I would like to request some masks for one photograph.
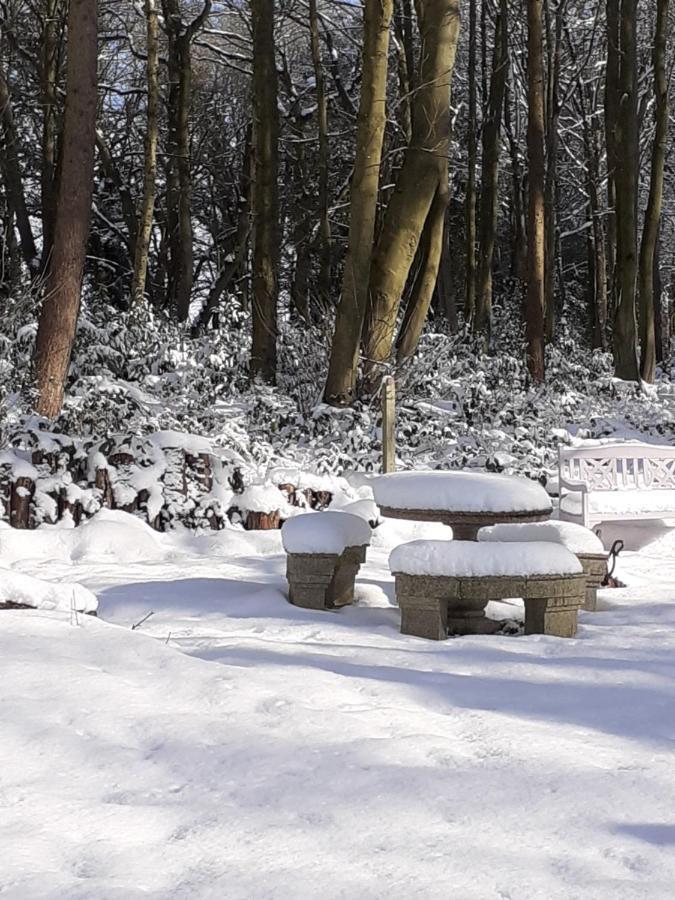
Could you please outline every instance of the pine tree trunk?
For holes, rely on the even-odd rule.
[[[132,304],[140,304],[144,298],[154,211],[158,136],[159,98],[159,27],[156,0],[145,0],[146,29],[147,39],[147,101],[143,193],[135,250],[132,289]]]
[[[71,50],[68,57],[61,174],[54,243],[37,335],[36,360],[38,391],[37,409],[40,414],[50,418],[56,417],[62,408],[65,384],[75,335],[91,214],[97,102],[97,0],[70,0],[68,23],[68,43]]]
[[[528,22],[528,50],[527,59],[528,93],[528,275],[525,316],[528,371],[536,383],[543,382],[545,373],[544,338],[545,269],[546,255],[545,212],[545,188],[546,172],[544,147],[545,133],[543,44],[543,0],[528,0],[527,14]]]
[[[269,383],[275,382],[276,366],[279,230],[278,171],[278,151],[279,129],[274,34],[274,0],[252,0],[253,34],[253,73],[255,168],[252,201],[253,227],[253,339],[251,353],[251,375]]]
[[[650,189],[640,252],[639,276],[641,362],[641,376],[644,381],[654,383],[656,372],[656,345],[654,304],[654,273],[656,253],[660,226],[664,187],[664,176],[667,145],[669,112],[668,103],[668,82],[666,66],[669,0],[657,0],[657,17],[653,56],[656,107],[655,112],[656,127],[652,152]]]
[[[340,302],[338,307],[325,394],[326,402],[336,406],[347,406],[355,400],[360,341],[368,302],[368,285],[374,237],[381,158],[386,120],[386,91],[389,30],[393,6],[392,0],[366,0],[364,11],[364,30],[362,62],[363,71],[356,141],[356,158],[352,177],[348,250],[345,262]]]

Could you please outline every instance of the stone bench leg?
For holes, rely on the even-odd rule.
[[[457,592],[457,582],[425,576],[414,576],[398,573],[395,578],[396,586],[396,599],[401,611],[401,633],[436,640],[445,640],[448,636],[448,609],[449,601]]]
[[[448,636],[447,609],[448,609],[447,601],[440,598],[407,598],[403,605],[400,604],[401,612],[401,634],[411,635],[434,640],[446,640]]]
[[[579,554],[578,557],[582,565],[586,579],[586,587],[585,598],[583,606],[584,610],[591,611],[597,611],[597,591],[601,586],[607,571],[607,557],[603,555],[583,555]]]
[[[562,637],[574,637],[577,631],[578,611],[581,604],[581,598],[559,597],[550,597],[546,598],[535,598],[525,599],[525,634],[541,634]]]

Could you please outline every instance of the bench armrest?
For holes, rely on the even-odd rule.
[[[566,479],[561,475],[559,475],[559,488],[565,488],[569,491],[579,492],[585,494],[589,492],[589,488],[586,482],[578,481],[574,481]]]

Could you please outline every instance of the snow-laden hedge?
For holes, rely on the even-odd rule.
[[[271,469],[292,469],[305,479],[308,473],[338,475],[346,471],[377,471],[381,458],[378,402],[335,411],[320,401],[330,335],[318,328],[285,322],[281,325],[278,387],[249,384],[247,368],[249,340],[247,319],[233,301],[223,307],[220,330],[196,338],[148,309],[126,314],[98,302],[84,303],[64,412],[56,423],[44,423],[31,416],[31,360],[36,328],[33,302],[11,301],[0,325],[0,395],[3,445],[18,448],[31,466],[36,434],[71,435],[72,455],[84,454],[91,469],[91,454],[102,453],[115,470],[112,488],[122,509],[125,485],[135,492],[149,521],[161,514],[164,528],[177,518],[193,526],[206,525],[214,514],[222,516],[233,472],[239,470],[244,486],[269,482]],[[675,434],[675,387],[664,375],[655,387],[642,387],[615,381],[608,354],[591,353],[563,320],[556,344],[547,351],[547,384],[537,389],[528,382],[514,310],[496,309],[494,355],[482,356],[466,335],[449,335],[429,328],[412,363],[398,375],[397,443],[400,469],[468,467],[526,475],[546,483],[554,475],[557,443],[615,435],[669,442]],[[177,435],[198,435],[208,441],[217,460],[208,478],[187,460],[187,488],[181,483],[160,509],[157,485],[161,480],[164,496],[172,478],[183,479],[186,451]],[[74,497],[83,479],[64,477],[56,487],[85,506],[99,501],[89,495]],[[118,455],[131,445],[142,448],[137,469],[129,472]],[[169,433],[176,447],[157,446],[155,435]]]

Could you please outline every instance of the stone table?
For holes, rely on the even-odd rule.
[[[527,478],[462,470],[452,471],[408,472],[387,474],[373,481],[374,496],[383,516],[416,521],[440,522],[451,527],[456,540],[476,541],[479,530],[483,527],[500,523],[539,522],[549,518],[552,510],[550,498],[541,485]]]

